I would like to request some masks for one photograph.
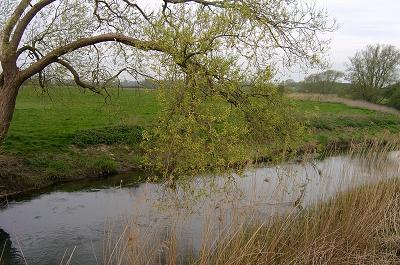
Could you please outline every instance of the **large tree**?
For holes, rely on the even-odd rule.
[[[368,101],[375,102],[379,101],[382,89],[397,82],[398,80],[398,68],[400,64],[400,51],[395,46],[378,44],[374,45],[368,45],[364,50],[357,52],[354,56],[349,59],[349,63],[347,68],[348,78],[352,83],[355,93],[360,97]]]
[[[321,61],[320,55],[327,49],[327,42],[318,38],[318,34],[333,29],[326,16],[326,12],[303,0],[245,0],[241,1],[225,0],[163,0],[154,6],[142,5],[136,0],[2,0],[0,4],[0,58],[2,70],[0,74],[0,143],[4,140],[11,122],[19,89],[25,81],[37,76],[41,85],[45,86],[53,72],[59,74],[69,72],[78,85],[101,94],[101,88],[125,71],[135,76],[153,74],[155,68],[160,69],[165,61],[171,62],[184,72],[191,68],[202,69],[202,73],[207,73],[207,64],[202,62],[202,58],[211,54],[228,55],[236,54],[240,64],[257,68],[265,66],[266,58],[270,59],[273,54],[279,54],[285,63],[294,63],[300,60],[304,63],[313,64]],[[210,81],[217,78],[211,74]]]

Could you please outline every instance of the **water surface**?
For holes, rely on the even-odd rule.
[[[33,194],[8,203],[7,207],[0,210],[0,245],[4,250],[3,260],[7,264],[25,264],[25,259],[28,265],[59,264],[63,257],[74,251],[70,264],[103,264],[105,250],[111,243],[106,239],[113,234],[115,239],[123,231],[125,222],[133,223],[140,233],[145,234],[151,232],[156,237],[147,238],[149,246],[158,240],[162,241],[173,229],[179,235],[178,246],[180,253],[196,253],[200,247],[206,224],[223,229],[232,220],[229,216],[235,211],[235,216],[260,216],[264,218],[270,215],[291,211],[298,211],[318,201],[322,198],[326,199],[340,191],[382,179],[400,177],[400,152],[392,152],[386,157],[379,157],[375,160],[346,156],[331,157],[315,163],[295,164],[287,164],[274,167],[264,167],[246,171],[245,177],[234,176],[234,181],[226,182],[226,178],[215,178],[214,186],[226,188],[226,192],[214,191],[202,197],[196,204],[189,198],[177,192],[179,199],[175,199],[159,184],[135,184],[136,176],[127,174],[114,177],[105,181],[85,181],[57,186],[50,189],[41,194]],[[193,180],[193,186],[201,191],[206,185],[207,176]],[[179,206],[171,208],[171,203]]]

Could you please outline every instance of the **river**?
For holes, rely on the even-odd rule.
[[[59,185],[35,194],[31,194],[8,202],[7,206],[0,209],[0,255],[3,248],[3,261],[7,264],[21,264],[36,265],[59,264],[64,257],[64,264],[104,264],[108,257],[104,253],[111,253],[110,249],[127,226],[132,227],[142,236],[143,245],[154,246],[161,242],[173,231],[178,235],[178,250],[184,260],[186,254],[194,255],[199,251],[207,225],[219,228],[211,233],[216,233],[234,221],[232,216],[262,218],[276,214],[298,211],[316,202],[333,196],[338,192],[367,183],[400,176],[400,152],[392,152],[386,155],[379,155],[374,159],[347,155],[330,157],[314,163],[292,163],[271,167],[262,167],[249,170],[242,176],[233,176],[230,181],[222,177],[203,177],[194,179],[191,187],[195,190],[195,195],[181,192],[170,193],[162,185],[149,183],[135,184],[135,173],[116,176],[106,180],[86,181]],[[204,194],[197,200],[193,199],[199,194]],[[208,188],[210,178],[214,180]]]

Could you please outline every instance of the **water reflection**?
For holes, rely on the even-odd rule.
[[[334,195],[339,191],[382,179],[400,176],[399,153],[392,153],[387,156],[374,159],[345,156],[332,157],[316,163],[289,164],[266,168],[259,168],[246,172],[246,177],[235,176],[233,181],[227,183],[224,178],[214,178],[212,193],[208,188],[210,184],[209,179],[201,178],[194,180],[192,188],[200,193],[209,191],[198,204],[193,204],[193,198],[187,197],[182,193],[167,194],[158,184],[137,184],[136,177],[126,176],[118,176],[103,182],[84,182],[80,188],[76,183],[50,189],[46,194],[30,196],[18,201],[10,202],[8,207],[0,211],[0,226],[4,231],[0,232],[1,238],[7,238],[6,251],[9,264],[25,264],[15,256],[15,242],[19,242],[19,246],[23,251],[29,265],[42,264],[59,264],[63,256],[75,249],[71,264],[101,264],[104,259],[104,254],[124,230],[124,224],[129,223],[132,230],[125,234],[145,237],[140,247],[144,251],[160,244],[171,234],[177,234],[177,248],[184,259],[196,254],[201,247],[203,236],[208,233],[214,237],[236,219],[243,220],[247,218],[265,218],[271,215],[300,210],[320,200]],[[160,200],[165,208],[168,202],[175,203],[180,202],[180,206],[190,204],[190,215],[186,209],[165,210],[159,208]],[[159,252],[158,262],[164,258]],[[212,224],[213,229],[207,230],[208,224]],[[122,177],[124,186],[120,187]],[[213,192],[220,189],[225,192]]]
[[[23,263],[23,259],[20,255],[20,253],[14,248],[9,234],[4,231],[4,230],[0,229],[0,264],[3,265],[21,264]]]

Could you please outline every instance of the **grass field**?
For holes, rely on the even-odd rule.
[[[311,133],[306,139],[307,142],[316,142],[322,148],[329,148],[333,145],[345,145],[350,142],[364,141],[370,138],[382,138],[389,137],[396,135],[400,132],[400,116],[375,111],[361,108],[351,107],[341,103],[320,102],[305,100],[297,100],[296,103],[307,120]]]
[[[155,120],[159,108],[154,91],[140,90],[111,90],[111,99],[72,87],[66,88],[52,88],[46,93],[35,87],[24,87],[19,94],[14,118],[0,158],[0,174],[15,176],[22,175],[30,176],[19,184],[23,186],[31,186],[76,177],[103,175],[120,168],[139,165],[140,157],[138,146],[140,139],[140,127],[144,127]],[[304,144],[322,149],[330,145],[344,145],[354,140],[361,141],[367,138],[392,136],[400,132],[400,117],[394,115],[358,108],[350,107],[343,104],[298,100],[294,102],[300,110],[301,118],[309,125],[310,133],[304,140]],[[7,187],[7,182],[0,185]]]
[[[46,150],[62,150],[66,148],[71,144],[77,132],[89,129],[118,125],[132,125],[136,124],[145,125],[154,118],[158,110],[154,92],[140,91],[120,91],[118,96],[118,91],[112,91],[111,99],[106,100],[103,96],[94,94],[86,91],[86,94],[74,87],[61,89],[59,88],[53,88],[47,93],[43,93],[41,90],[30,87],[25,87],[19,94],[15,113],[8,137],[4,147],[7,152],[18,153],[34,152]]]

